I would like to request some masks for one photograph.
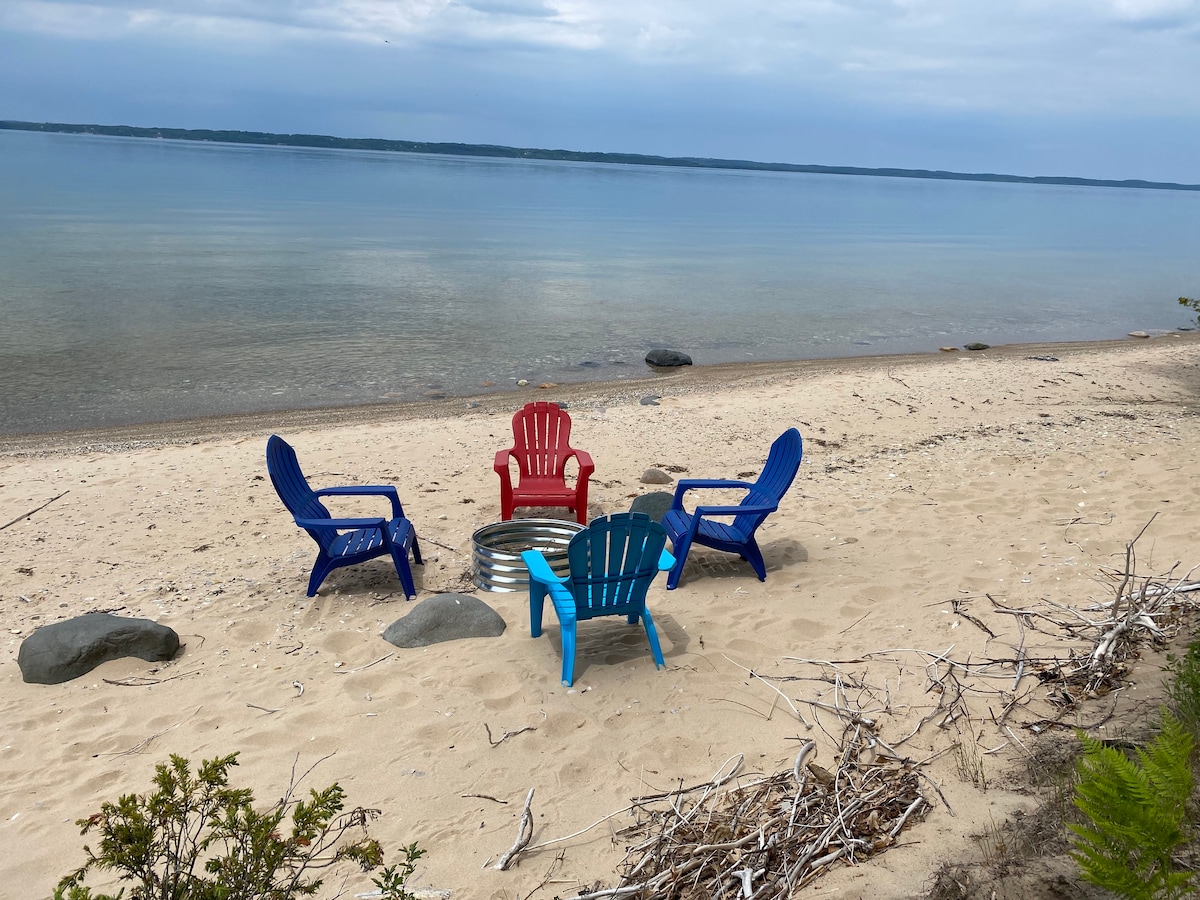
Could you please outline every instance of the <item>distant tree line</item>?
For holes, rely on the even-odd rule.
[[[666,157],[652,155],[508,147],[499,145],[351,138],[306,134],[281,134],[247,131],[137,127],[120,125],[45,123],[0,120],[0,130],[13,130],[275,146],[304,147],[584,162],[615,164],[772,171],[819,174],[875,176],[1013,183],[1093,186],[1200,191],[1200,185],[1140,180],[1110,180],[1057,176],[1023,176],[983,173],[962,173],[937,170],[811,165],[693,157]]]

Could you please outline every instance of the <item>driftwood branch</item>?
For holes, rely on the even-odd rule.
[[[502,855],[493,868],[502,871],[507,870],[512,861],[521,851],[527,847],[532,837],[533,831],[531,804],[536,789],[530,788],[520,817],[517,838],[512,847]]]
[[[41,510],[47,507],[57,500],[66,495],[70,491],[64,491],[37,507],[23,514],[0,526],[1,531],[21,521],[30,517]]]

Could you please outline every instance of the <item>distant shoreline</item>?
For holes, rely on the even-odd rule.
[[[267,133],[248,131],[165,128],[118,125],[47,123],[0,120],[0,130],[7,130],[224,143],[263,146],[305,147],[501,158],[551,160],[610,164],[784,172],[807,174],[847,175],[962,181],[1188,191],[1200,191],[1200,185],[1132,179],[1122,180],[1093,179],[1067,176],[1024,176],[988,173],[963,173],[938,170],[813,165],[712,158],[671,157],[637,154],[508,147],[501,145],[406,141],[369,138],[344,138],[324,135]]]

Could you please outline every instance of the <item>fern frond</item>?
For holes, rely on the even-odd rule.
[[[1192,876],[1172,870],[1171,852],[1184,840],[1183,825],[1185,806],[1193,785],[1190,761],[1193,739],[1187,729],[1164,708],[1161,733],[1144,749],[1138,749],[1136,761],[1102,742],[1080,733],[1084,752],[1078,766],[1079,779],[1074,804],[1086,815],[1088,823],[1068,826],[1077,835],[1073,855],[1086,880],[1131,900],[1163,900],[1184,895]]]

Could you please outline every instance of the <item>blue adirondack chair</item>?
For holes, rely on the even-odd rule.
[[[585,530],[574,536],[568,545],[569,577],[557,576],[539,550],[523,551],[522,557],[530,573],[530,612],[532,637],[540,637],[545,597],[548,593],[560,625],[563,653],[562,683],[567,686],[572,685],[576,648],[577,621],[610,615],[625,615],[630,625],[643,622],[657,668],[665,665],[653,620],[644,602],[648,587],[658,572],[669,570],[675,561],[672,554],[665,550],[666,534],[662,526],[642,513],[621,513],[594,519]]]
[[[671,591],[676,587],[691,545],[698,544],[726,552],[736,553],[749,562],[761,581],[766,581],[765,565],[754,533],[768,515],[776,510],[781,499],[794,480],[802,457],[802,440],[797,428],[789,428],[773,443],[764,467],[756,482],[721,480],[682,479],[678,482],[671,506],[661,521],[670,537],[676,561],[668,576],[666,588]],[[683,500],[686,491],[705,488],[744,489],[748,492],[737,506],[698,506],[690,514],[684,509]],[[711,517],[732,518],[732,522],[714,521]]]
[[[408,559],[410,550],[416,564],[423,564],[414,526],[405,516],[395,486],[347,486],[312,490],[300,468],[294,449],[280,437],[273,435],[268,440],[266,453],[268,470],[274,487],[295,520],[318,543],[319,551],[309,581],[307,596],[315,596],[320,585],[332,570],[390,554],[408,600],[416,597],[416,591]],[[337,495],[346,496],[386,496],[391,502],[391,518],[334,518],[318,498]]]

